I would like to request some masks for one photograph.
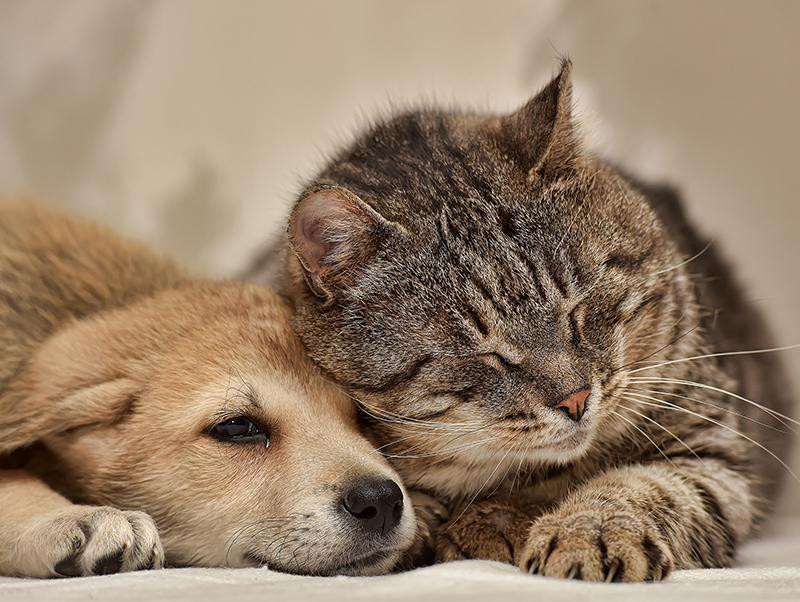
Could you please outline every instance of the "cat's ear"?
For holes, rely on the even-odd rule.
[[[338,187],[330,187],[311,192],[298,202],[289,218],[288,233],[290,245],[302,268],[309,287],[314,294],[321,298],[330,298],[338,289],[350,285],[355,274],[375,254],[383,235],[391,224],[355,194],[346,189]]]
[[[572,117],[572,84],[571,80],[572,64],[570,60],[564,58],[559,74],[553,79],[535,96],[522,107],[501,120],[501,130],[505,139],[510,140],[514,153],[532,174],[536,174],[559,170],[568,165],[578,152],[578,143]]]

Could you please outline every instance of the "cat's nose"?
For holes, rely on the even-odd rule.
[[[562,412],[573,421],[577,423],[582,419],[585,411],[585,404],[586,400],[592,391],[588,388],[573,393],[559,403],[554,406],[555,409]]]

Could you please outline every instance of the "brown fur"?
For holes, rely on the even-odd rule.
[[[6,468],[0,471],[0,574],[36,576],[93,574],[171,565],[258,566],[303,573],[375,573],[387,570],[411,540],[415,522],[408,503],[399,528],[380,536],[366,536],[339,514],[340,500],[347,485],[362,477],[396,478],[393,472],[357,430],[352,403],[309,362],[289,325],[290,311],[274,293],[263,287],[192,279],[168,261],[97,226],[23,203],[0,205],[0,460]],[[214,424],[243,415],[269,430],[269,444],[222,442],[208,435]]]

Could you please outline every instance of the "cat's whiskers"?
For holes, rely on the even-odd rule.
[[[406,453],[414,448],[397,453],[388,453],[383,456],[389,459],[413,459],[437,457],[438,456],[450,457],[454,455],[486,444],[494,440],[493,438],[488,438],[477,441],[473,441],[453,448],[446,448],[434,451],[416,454]]]
[[[615,411],[616,410],[611,410],[611,413],[631,426],[649,441],[658,451],[670,464],[674,466],[672,460],[667,456],[663,450],[644,430],[631,420]]]
[[[513,465],[513,454],[512,459],[509,463],[501,478],[497,480],[497,483],[492,491],[486,496],[487,498],[493,496],[503,484],[507,481],[507,477]],[[520,437],[521,440],[514,446],[513,453],[514,455],[518,455],[519,451],[524,447],[525,443],[524,439]]]
[[[680,262],[680,263],[674,265],[655,272],[652,274],[653,276],[658,275],[669,272],[682,267],[694,261],[703,255],[712,245],[714,241],[712,240],[706,244],[704,248],[693,256]]]
[[[503,456],[500,459],[495,467],[480,487],[465,506],[455,520],[451,521],[450,526],[451,527],[462,518],[471,505],[472,505],[500,468],[510,453],[514,450],[514,446],[509,445],[507,450]],[[511,442],[513,442],[512,438]]]
[[[509,497],[513,493],[516,482],[522,468],[522,465],[524,460],[524,456],[520,454],[518,461],[516,470],[511,485],[509,489]]]
[[[481,425],[472,429],[459,431],[455,431],[455,433],[439,433],[437,440],[434,440],[431,434],[425,433],[422,438],[419,437],[420,433],[416,432],[379,447],[376,451],[382,452],[385,448],[395,446],[401,441],[405,441],[410,439],[417,440],[417,443],[399,453],[383,453],[384,457],[391,458],[395,458],[402,457],[406,458],[419,457],[426,457],[422,455],[410,455],[410,452],[421,447],[430,447],[438,443],[438,439],[444,437],[448,437],[444,443],[445,446],[449,445],[462,438],[486,430],[491,425]],[[493,440],[493,438],[478,441],[474,448]],[[436,455],[445,452],[441,450],[435,454],[430,455]],[[446,457],[451,457],[453,453],[448,453]],[[465,447],[464,449],[470,449],[473,447]]]
[[[650,353],[646,356],[637,360],[624,364],[612,370],[612,374],[617,373],[633,365],[643,362],[656,355],[665,351],[676,344],[685,337],[696,331],[701,326],[695,325],[682,333],[672,340],[661,347]]]
[[[682,439],[669,429],[651,417],[625,405],[619,404],[619,407],[635,414],[655,425],[667,433],[681,444],[686,449],[700,461],[704,462],[702,458]]]
[[[767,424],[756,419],[728,408],[711,403],[707,401],[671,392],[652,389],[646,389],[627,387],[624,390],[661,395],[665,395],[686,400],[702,405],[708,406],[720,411],[736,416],[744,420],[748,421],[777,432],[784,433],[792,432]]]
[[[677,320],[660,328],[655,330],[649,334],[637,336],[637,341],[645,341],[650,339],[663,337],[665,333],[671,332],[684,320],[687,312],[683,311]],[[632,362],[628,365],[633,365],[647,360],[638,360],[636,362]]]
[[[421,419],[416,417],[399,414],[369,405],[362,401],[352,396],[350,397],[355,400],[366,410],[370,411],[374,414],[382,414],[382,418],[386,420],[396,420],[405,423],[429,426],[436,426],[459,427],[471,428],[484,423],[478,421],[466,422],[450,422],[444,423]]]
[[[488,424],[479,421],[467,422],[440,422],[426,421],[395,413],[369,405],[352,394],[347,394],[367,415],[376,420],[384,423],[402,425],[419,428],[423,433],[427,430],[466,431],[476,428],[480,428]]]
[[[800,482],[800,477],[779,457],[773,452],[760,443],[750,437],[730,426],[724,423],[699,413],[677,405],[654,397],[636,393],[630,393],[623,398],[629,401],[647,406],[687,413],[700,419],[716,425],[738,436],[756,446],[768,454],[774,459],[785,469],[789,472],[796,481]]]
[[[664,384],[688,386],[712,391],[729,396],[749,404],[761,410],[770,415],[780,422],[794,433],[794,429],[787,421],[796,425],[800,426],[800,422],[792,418],[756,402],[737,394],[722,388],[694,381],[676,378],[671,378],[654,376],[638,377],[634,376],[629,378],[629,381],[633,383],[650,384]]]
[[[699,355],[685,358],[680,358],[662,362],[654,360],[640,360],[635,363],[645,363],[649,361],[654,362],[653,365],[647,366],[628,371],[629,374],[633,374],[647,370],[657,369],[669,365],[710,358],[734,356],[747,355],[752,355],[785,351],[797,349],[800,349],[800,344],[794,344],[792,345],[771,348],[741,351],[735,351],[715,353]]]

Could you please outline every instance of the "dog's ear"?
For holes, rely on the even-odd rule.
[[[109,332],[101,325],[90,322],[77,324],[56,335],[42,346],[19,376],[0,395],[0,454],[31,445],[46,437],[83,427],[113,424],[126,415],[142,390],[135,380],[126,374],[125,359],[109,345]]]

